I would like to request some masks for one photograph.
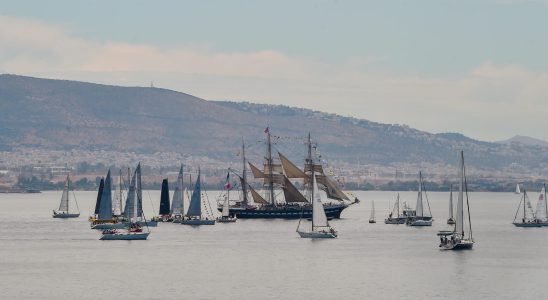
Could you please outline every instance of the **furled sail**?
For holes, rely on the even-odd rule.
[[[199,173],[195,184],[193,193],[192,194],[187,215],[192,216],[201,217],[201,210],[202,206],[201,201],[201,190],[200,173]]]
[[[183,209],[184,193],[183,195],[183,165],[181,164],[180,170],[177,179],[175,190],[173,196],[171,210],[171,214],[179,215],[183,215],[184,214]]]
[[[64,187],[62,196],[58,211],[64,212],[68,212],[69,192],[69,176],[67,175],[66,181]]]
[[[94,213],[96,215],[98,215],[103,191],[104,187],[104,178],[101,178],[98,191]]]
[[[307,175],[294,164],[283,155],[279,152],[278,151],[279,158],[286,176],[289,178],[307,178]]]
[[[298,190],[289,180],[288,178],[284,176],[284,184],[282,188],[284,192],[285,200],[287,203],[298,202],[308,202],[307,200]]]
[[[321,196],[316,179],[316,175],[313,175],[313,202],[312,204],[313,208],[312,227],[325,227],[329,226],[321,198]]]
[[[103,220],[107,220],[112,219],[112,206],[111,177],[110,170],[109,170],[105,179],[104,187],[101,198],[99,211],[98,215],[98,219]]]
[[[283,169],[281,164],[272,164],[272,173],[275,174],[281,174],[283,173]],[[270,174],[270,168],[269,164],[264,164],[263,167],[263,173],[266,175]]]
[[[161,191],[161,195],[159,211],[159,215],[166,215],[170,214],[170,207],[169,190],[168,179],[163,179],[162,184]]]

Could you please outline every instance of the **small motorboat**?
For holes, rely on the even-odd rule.
[[[426,220],[428,219],[413,219],[415,220],[410,220],[407,225],[412,226],[432,226],[432,219]]]
[[[151,232],[143,232],[142,227],[135,223],[130,225],[128,229],[123,231],[115,229],[108,229],[103,231],[100,240],[146,240]]]

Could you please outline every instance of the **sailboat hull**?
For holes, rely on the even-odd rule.
[[[125,233],[107,234],[103,234],[100,239],[101,240],[146,240],[148,237],[150,233],[148,232],[145,232],[141,233]]]
[[[537,227],[548,226],[548,224],[546,225],[541,224],[543,223],[536,223],[532,222],[530,223],[513,223],[514,226],[519,227]]]
[[[191,225],[195,226],[204,225],[215,225],[215,220],[211,220],[193,219],[184,219],[186,220],[182,220],[181,223],[183,225]]]
[[[392,218],[390,219],[385,219],[384,222],[386,224],[405,224],[407,219],[408,218]]]
[[[281,205],[279,206],[267,206],[256,208],[246,208],[234,207],[229,209],[229,213],[231,216],[235,216],[240,219],[246,219],[250,218],[257,219],[300,219],[298,218],[308,219],[312,218],[312,206],[307,206],[303,207],[295,205]],[[328,219],[336,219],[340,218],[342,211],[348,207],[348,204],[333,204],[331,205],[324,205],[324,210]],[[222,211],[221,207],[218,211]]]
[[[338,233],[334,232],[312,231],[310,232],[309,232],[297,231],[301,238],[311,238],[315,239],[336,238]]]
[[[81,215],[78,213],[70,213],[58,212],[54,212],[52,216],[54,218],[77,218]]]
[[[419,220],[413,220],[411,221],[406,225],[418,227],[425,226],[432,226],[432,220],[427,220],[417,219]]]
[[[454,243],[448,243],[444,245],[440,245],[440,249],[443,250],[468,250],[473,248],[474,242],[469,240],[461,240],[461,241]]]

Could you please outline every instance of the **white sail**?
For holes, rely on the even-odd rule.
[[[375,213],[374,200],[372,200],[372,207],[370,217],[370,221],[373,220],[375,220]]]
[[[453,214],[453,199],[452,186],[451,186],[449,202],[449,219],[453,219],[454,215]]]
[[[464,160],[463,153],[461,150],[460,170],[459,168],[460,175],[460,179],[458,199],[457,206],[457,214],[455,222],[455,233],[460,234],[464,237],[464,212],[463,208],[464,192],[465,179],[464,178]]]
[[[521,193],[519,184],[517,184],[515,193],[518,194],[520,194]]]
[[[68,212],[69,192],[69,176],[67,175],[66,181],[64,187],[62,196],[58,211],[63,212]]]
[[[114,184],[115,187],[113,200],[112,205],[113,206],[112,211],[114,215],[118,216],[122,214],[122,200],[121,189],[122,191],[121,182],[121,172],[120,175],[120,179],[118,184]]]
[[[173,198],[171,209],[171,214],[177,215],[181,215],[184,214],[183,209],[184,194],[183,191],[183,165],[181,165],[177,180],[175,189],[172,200]]]
[[[542,222],[546,222],[548,221],[547,210],[546,200],[544,196],[545,194],[545,188],[543,187],[539,196],[539,197],[536,208],[535,215],[536,219]]]
[[[314,195],[313,204],[313,211],[312,224],[313,228],[316,227],[325,227],[329,226],[327,220],[327,219],[322,202],[321,197],[321,195],[318,187],[315,173],[313,173],[313,197]]]
[[[222,216],[225,217],[229,217],[229,194],[227,191],[226,197],[223,204],[222,211]]]
[[[424,215],[423,205],[422,188],[422,176],[420,171],[419,173],[419,187],[417,199],[416,210],[416,216],[419,217],[423,217]]]

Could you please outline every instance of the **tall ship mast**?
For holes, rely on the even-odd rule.
[[[303,169],[300,168],[280,152],[277,152],[277,157],[274,156],[270,129],[266,128],[264,132],[266,136],[266,152],[262,169],[247,161],[245,157],[245,146],[242,146],[242,156],[243,166],[241,175],[237,174],[241,183],[242,196],[239,202],[229,208],[230,215],[239,218],[274,218],[297,219],[301,217],[306,218],[312,218],[312,201],[313,177],[316,173],[316,179],[319,187],[326,192],[329,202],[323,205],[327,219],[340,218],[341,212],[350,205],[359,202],[358,198],[351,199],[346,195],[332,178],[325,173],[322,164],[314,159],[312,142],[309,133],[306,142],[307,150]],[[246,167],[249,166],[254,180],[261,180],[263,195],[253,187],[246,174]],[[300,191],[291,181],[301,181],[304,190]],[[218,201],[218,210],[222,212],[222,203]],[[251,195],[251,200],[248,196],[248,191]]]

